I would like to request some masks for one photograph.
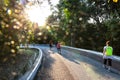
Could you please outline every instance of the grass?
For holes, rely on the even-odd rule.
[[[0,57],[0,80],[13,80],[17,79],[17,78],[25,73],[31,66],[35,59],[35,54],[37,53],[38,55],[39,51],[36,49],[19,49],[18,53],[15,55],[16,54],[12,54]],[[29,63],[30,62],[32,63]]]

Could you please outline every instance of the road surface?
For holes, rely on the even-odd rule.
[[[42,67],[40,68],[34,80],[120,80],[120,75],[112,72],[107,71],[107,70],[102,67],[102,64],[87,57],[81,55],[77,53],[66,50],[63,50],[62,48],[62,53],[61,55],[57,53],[57,52],[56,48],[53,48],[51,52],[48,47],[42,47],[43,52],[44,56]]]

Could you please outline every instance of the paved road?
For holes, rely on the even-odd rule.
[[[62,55],[58,54],[56,49],[54,47],[52,51],[50,51],[48,47],[44,48],[42,48],[43,52],[45,57],[43,61],[43,65],[40,70],[39,70],[37,75],[35,79],[36,80],[120,80],[120,75],[112,72],[108,72],[107,70],[103,68],[101,63],[98,62],[93,60],[93,59],[88,58],[77,53],[65,50],[62,50]]]

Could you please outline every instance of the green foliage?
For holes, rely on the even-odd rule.
[[[58,40],[60,40],[66,44],[67,45],[69,45],[82,48],[90,49],[100,51],[102,52],[103,48],[103,47],[105,44],[106,40],[110,40],[114,49],[114,54],[116,55],[120,55],[120,45],[119,47],[120,41],[119,43],[120,37],[119,35],[120,31],[120,27],[119,29],[120,23],[120,12],[119,8],[120,4],[120,1],[116,2],[118,3],[113,3],[113,1],[111,0],[109,2],[106,0],[60,0],[58,5],[57,6],[58,11],[54,11],[56,12],[53,14],[57,14],[57,16],[51,16],[51,21],[50,24],[52,24],[58,20],[58,22],[56,22],[60,25],[57,28],[57,30],[55,27],[51,28],[51,32],[52,31],[58,36],[56,36]],[[55,18],[53,21],[52,18],[56,17]]]
[[[0,53],[0,55],[8,54],[13,53],[17,53],[17,51],[19,47],[20,44],[26,42],[26,41],[28,42],[30,38],[30,34],[29,33],[30,27],[27,27],[30,25],[23,15],[24,15],[23,12],[23,7],[20,5],[14,0],[2,0],[1,4],[0,5],[0,50],[1,48]]]
[[[11,3],[10,2],[9,0],[5,0],[3,1],[5,6],[7,6]]]

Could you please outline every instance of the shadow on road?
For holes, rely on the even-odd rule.
[[[66,50],[62,50],[62,54],[63,52],[62,56],[70,61],[71,61],[77,64],[82,65],[83,65],[88,73],[97,77],[101,78],[102,75],[104,79],[105,76],[105,79],[106,80],[106,78],[109,79],[107,78],[112,78],[109,80],[114,80],[112,79],[116,80],[119,80],[120,76],[120,75],[112,70],[110,71],[108,71],[102,67],[102,63],[101,65],[102,61],[101,63],[93,59],[89,58],[85,56],[80,55],[80,53],[79,51],[79,53],[77,52]],[[83,53],[81,53],[81,54],[85,54]]]
[[[48,75],[51,73],[49,73],[51,69],[51,67],[55,60],[49,55],[52,54],[52,51],[46,49],[42,49],[43,53],[44,56],[42,65],[38,71],[38,72],[34,80],[47,80],[45,78],[49,79],[50,80],[54,80]]]

